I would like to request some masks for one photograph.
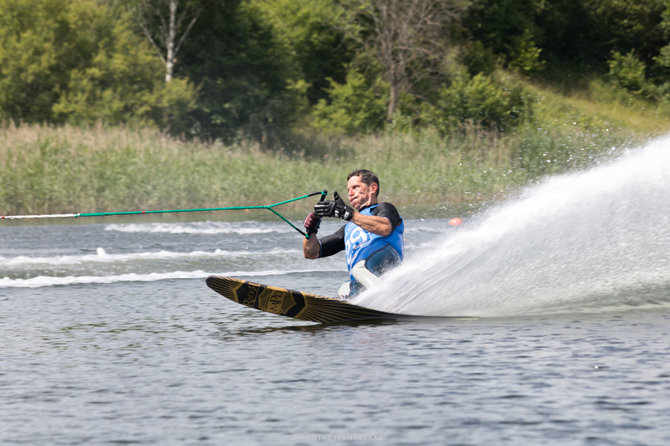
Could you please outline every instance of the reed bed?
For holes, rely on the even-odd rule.
[[[325,189],[345,193],[346,176],[352,169],[365,168],[376,171],[381,179],[381,198],[411,208],[438,207],[447,203],[473,203],[497,200],[547,175],[586,167],[606,154],[628,147],[649,135],[622,129],[610,123],[528,125],[502,136],[472,127],[445,136],[431,130],[390,132],[365,137],[330,140],[320,149],[287,147],[283,150],[265,151],[252,143],[225,145],[219,142],[185,141],[154,130],[103,126],[84,127],[16,124],[0,124],[0,215],[192,208],[269,204]],[[305,203],[288,204],[288,209],[304,209]]]

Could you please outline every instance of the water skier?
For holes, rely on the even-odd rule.
[[[343,286],[337,294],[342,297],[353,296],[364,288],[370,288],[379,282],[379,276],[402,261],[403,255],[403,242],[404,222],[393,204],[386,202],[378,203],[379,180],[373,172],[361,169],[353,171],[347,178],[347,189],[349,202],[353,207],[347,206],[335,191],[334,200],[319,201],[303,223],[310,238],[303,238],[303,253],[305,258],[312,259],[331,256],[345,249],[347,265],[351,280]],[[319,239],[311,236],[317,234],[322,217],[332,217],[344,219],[347,223],[334,233]]]

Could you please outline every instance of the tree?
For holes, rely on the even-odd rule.
[[[285,57],[290,57],[291,62],[295,67],[295,75],[308,83],[306,95],[310,103],[314,104],[328,96],[327,90],[330,84],[329,79],[339,82],[344,82],[347,75],[346,69],[354,54],[351,44],[345,37],[338,23],[344,20],[342,11],[335,7],[332,0],[250,0],[263,13],[265,20],[272,24],[274,32],[287,50]]]
[[[632,2],[625,0],[591,0],[584,3],[592,15],[597,18],[598,28],[599,33],[598,38],[603,46],[603,53],[607,56],[612,51],[618,51],[624,53],[634,50],[643,62],[648,63],[657,55],[659,51],[667,42],[667,37],[663,34],[662,23],[662,15],[668,4],[668,0],[648,0],[641,2]]]
[[[331,81],[331,86],[328,91],[330,100],[321,99],[314,109],[314,119],[313,126],[329,133],[346,133],[350,134],[370,132],[383,127],[385,114],[385,105],[388,101],[386,95],[378,93],[382,89],[375,85],[370,87],[363,75],[352,70],[348,72],[346,82],[341,84]]]
[[[0,0],[0,119],[11,119],[29,122],[54,122],[89,123],[101,120],[108,123],[133,122],[157,125],[163,128],[177,129],[181,119],[194,105],[195,89],[191,83],[183,81],[167,89],[161,77],[161,63],[143,37],[134,33],[128,16],[95,0],[66,1],[62,0]]]
[[[465,27],[469,31],[472,40],[481,41],[485,47],[489,48],[497,54],[503,54],[508,55],[513,48],[510,44],[512,40],[521,36],[528,30],[535,35],[534,17],[536,0],[473,0],[472,4],[467,13],[465,20]],[[581,3],[574,0],[564,0],[573,3]]]
[[[366,60],[381,65],[382,77],[389,85],[389,99],[385,118],[391,121],[401,95],[411,92],[412,86],[439,70],[449,43],[449,26],[466,10],[469,0],[352,0],[354,17],[357,26],[350,29],[350,35],[357,41],[364,52],[373,57]]]
[[[177,56],[183,44],[204,8],[198,1],[183,0],[180,7],[180,0],[136,0],[137,21],[142,31],[150,43],[156,50],[165,67],[165,81],[170,82],[174,75],[175,64],[177,63]]]
[[[95,31],[95,27],[91,22],[96,22],[100,9],[92,2],[83,1],[73,4],[59,0],[26,0],[22,1],[0,0],[0,119],[10,119],[37,122],[53,120],[52,106],[58,99],[60,92],[66,89],[69,81],[69,72],[73,68],[90,62]],[[75,27],[74,22],[80,23]]]
[[[255,139],[270,144],[274,131],[289,128],[296,112],[302,105],[305,86],[296,77],[291,55],[287,54],[288,48],[280,42],[271,24],[264,20],[264,16],[252,2],[237,0],[219,0],[209,4],[183,46],[180,71],[199,87],[197,108],[192,114],[197,123],[196,133],[203,137],[230,140],[241,136]]]

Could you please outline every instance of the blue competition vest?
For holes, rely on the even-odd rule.
[[[402,260],[403,254],[403,242],[404,220],[393,231],[391,234],[385,237],[369,232],[350,222],[345,225],[345,236],[344,236],[347,266],[350,273],[353,266],[361,260],[366,259],[375,252],[389,245],[394,248]],[[372,212],[378,205],[374,205],[359,212],[364,215],[373,215]]]

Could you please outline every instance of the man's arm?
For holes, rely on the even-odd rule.
[[[389,235],[393,231],[393,227],[389,219],[385,217],[370,215],[372,216],[364,215],[356,211],[350,221],[367,231],[384,237]]]
[[[315,234],[308,238],[303,238],[303,254],[305,258],[310,259],[315,259],[319,258],[320,254],[320,245],[318,240]]]
[[[372,212],[371,216],[365,215],[355,212],[351,221],[353,222],[363,229],[367,231],[384,237],[390,235],[396,227],[402,223],[402,219],[398,213],[397,209],[391,203],[383,202],[378,204],[376,208]]]
[[[344,236],[344,230],[345,226],[342,226],[334,233],[317,240],[316,234],[311,235],[310,239],[303,238],[303,253],[305,258],[310,259],[314,259],[331,256],[345,249]]]

